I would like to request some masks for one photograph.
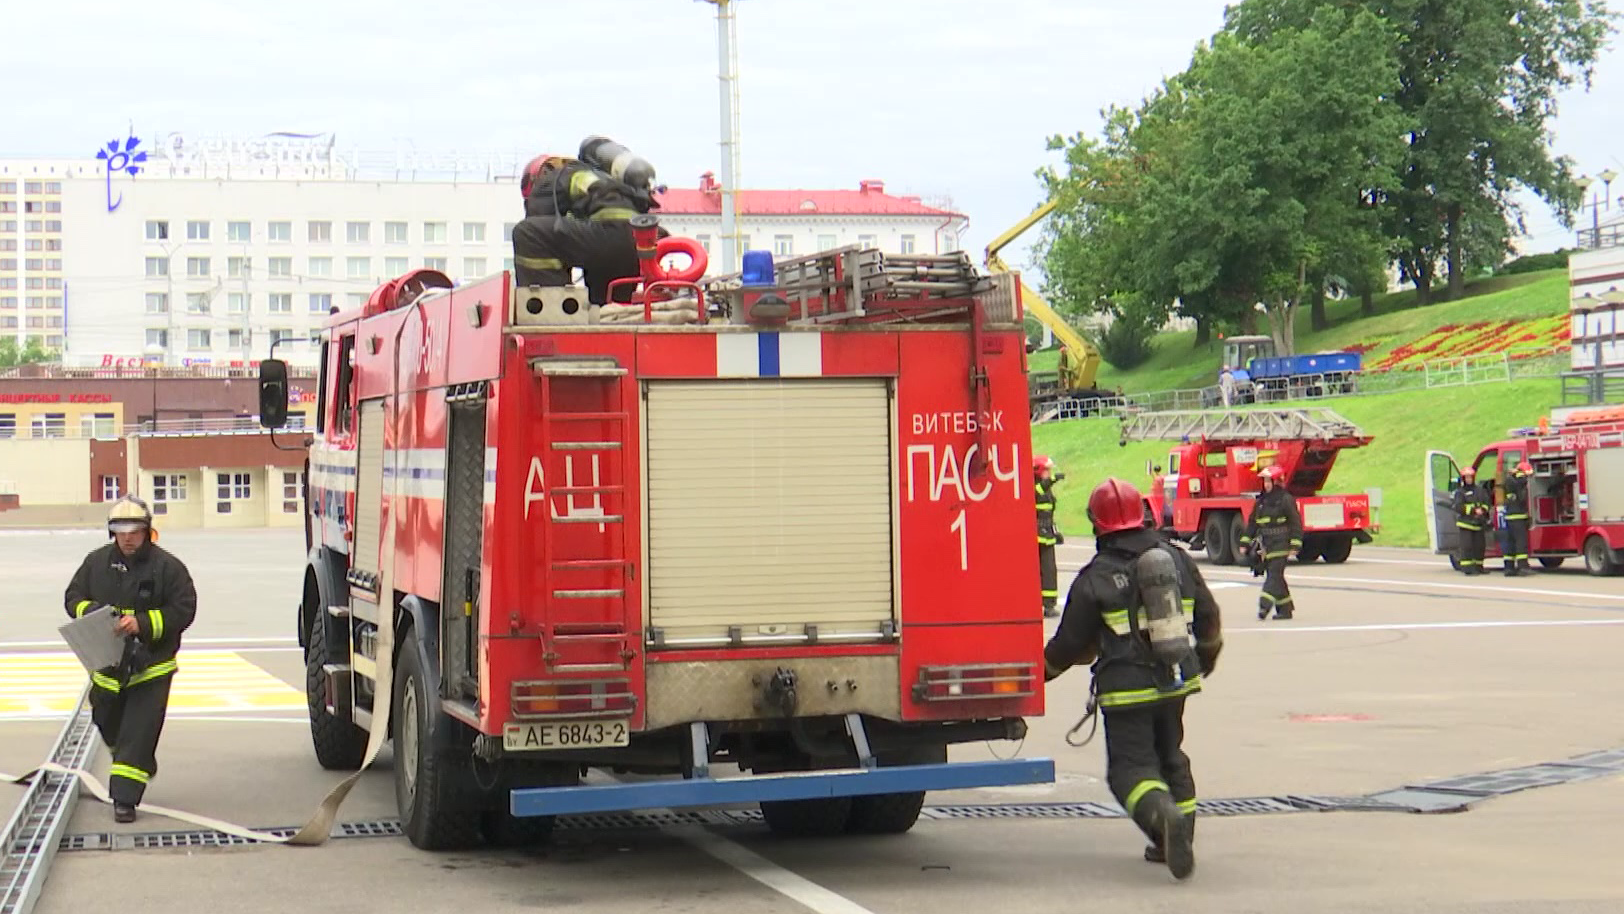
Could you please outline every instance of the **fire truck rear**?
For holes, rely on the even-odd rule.
[[[699,287],[704,253],[684,238],[655,241],[652,216],[637,220],[645,267],[630,305],[589,304],[584,288],[515,288],[508,273],[458,287],[436,272],[420,270],[380,287],[362,310],[334,313],[325,324],[318,415],[307,463],[307,564],[296,626],[306,653],[311,735],[321,765],[359,769],[391,738],[400,818],[413,844],[429,849],[540,838],[560,814],[757,801],[770,829],[798,834],[903,832],[915,823],[926,791],[1053,781],[1050,759],[948,762],[949,744],[1022,738],[1026,716],[1042,714],[1042,657],[1021,306],[1015,276],[979,276],[961,254],[900,257],[853,247],[774,264],[752,251],[744,273]],[[276,428],[284,364],[262,362],[262,422]],[[665,272],[659,258],[675,249],[697,261],[685,274]],[[623,774],[668,775],[629,783]]]

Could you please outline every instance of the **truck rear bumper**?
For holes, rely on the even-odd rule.
[[[1053,759],[1037,758],[818,771],[714,779],[706,777],[652,782],[513,790],[510,794],[510,812],[516,817],[583,814],[658,808],[677,808],[751,802],[797,800],[1055,782],[1055,765]]]

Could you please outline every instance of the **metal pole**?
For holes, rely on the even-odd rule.
[[[731,0],[710,0],[717,5],[720,119],[720,140],[722,148],[721,179],[721,197],[723,273],[734,273],[739,269],[737,216],[735,191],[739,175],[737,82],[734,19]]]

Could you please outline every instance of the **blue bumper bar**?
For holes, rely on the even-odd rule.
[[[701,778],[587,786],[521,789],[510,792],[510,812],[517,817],[583,814],[643,809],[692,807],[747,802],[795,800],[920,791],[934,791],[1055,782],[1055,765],[1052,759],[1038,758],[836,770],[765,775],[746,775],[723,779]]]

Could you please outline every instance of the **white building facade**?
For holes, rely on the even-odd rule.
[[[277,356],[302,365],[314,365],[312,338],[329,309],[359,306],[380,283],[420,266],[441,270],[461,284],[512,268],[511,227],[524,213],[514,177],[523,162],[486,160],[483,174],[465,162],[441,163],[456,176],[422,180],[410,168],[369,166],[361,157],[346,159],[311,139],[193,144],[171,134],[142,161],[116,145],[107,159],[0,160],[0,337],[59,350],[65,365],[88,367],[159,361],[170,366],[242,364],[265,356],[278,339]],[[847,191],[742,191],[738,196],[738,228],[746,247],[792,257],[851,243],[897,253],[955,251],[967,220],[949,210],[885,193],[881,182],[869,181]],[[707,173],[696,188],[670,190],[662,197],[661,222],[671,233],[694,237],[720,256],[720,194]]]

